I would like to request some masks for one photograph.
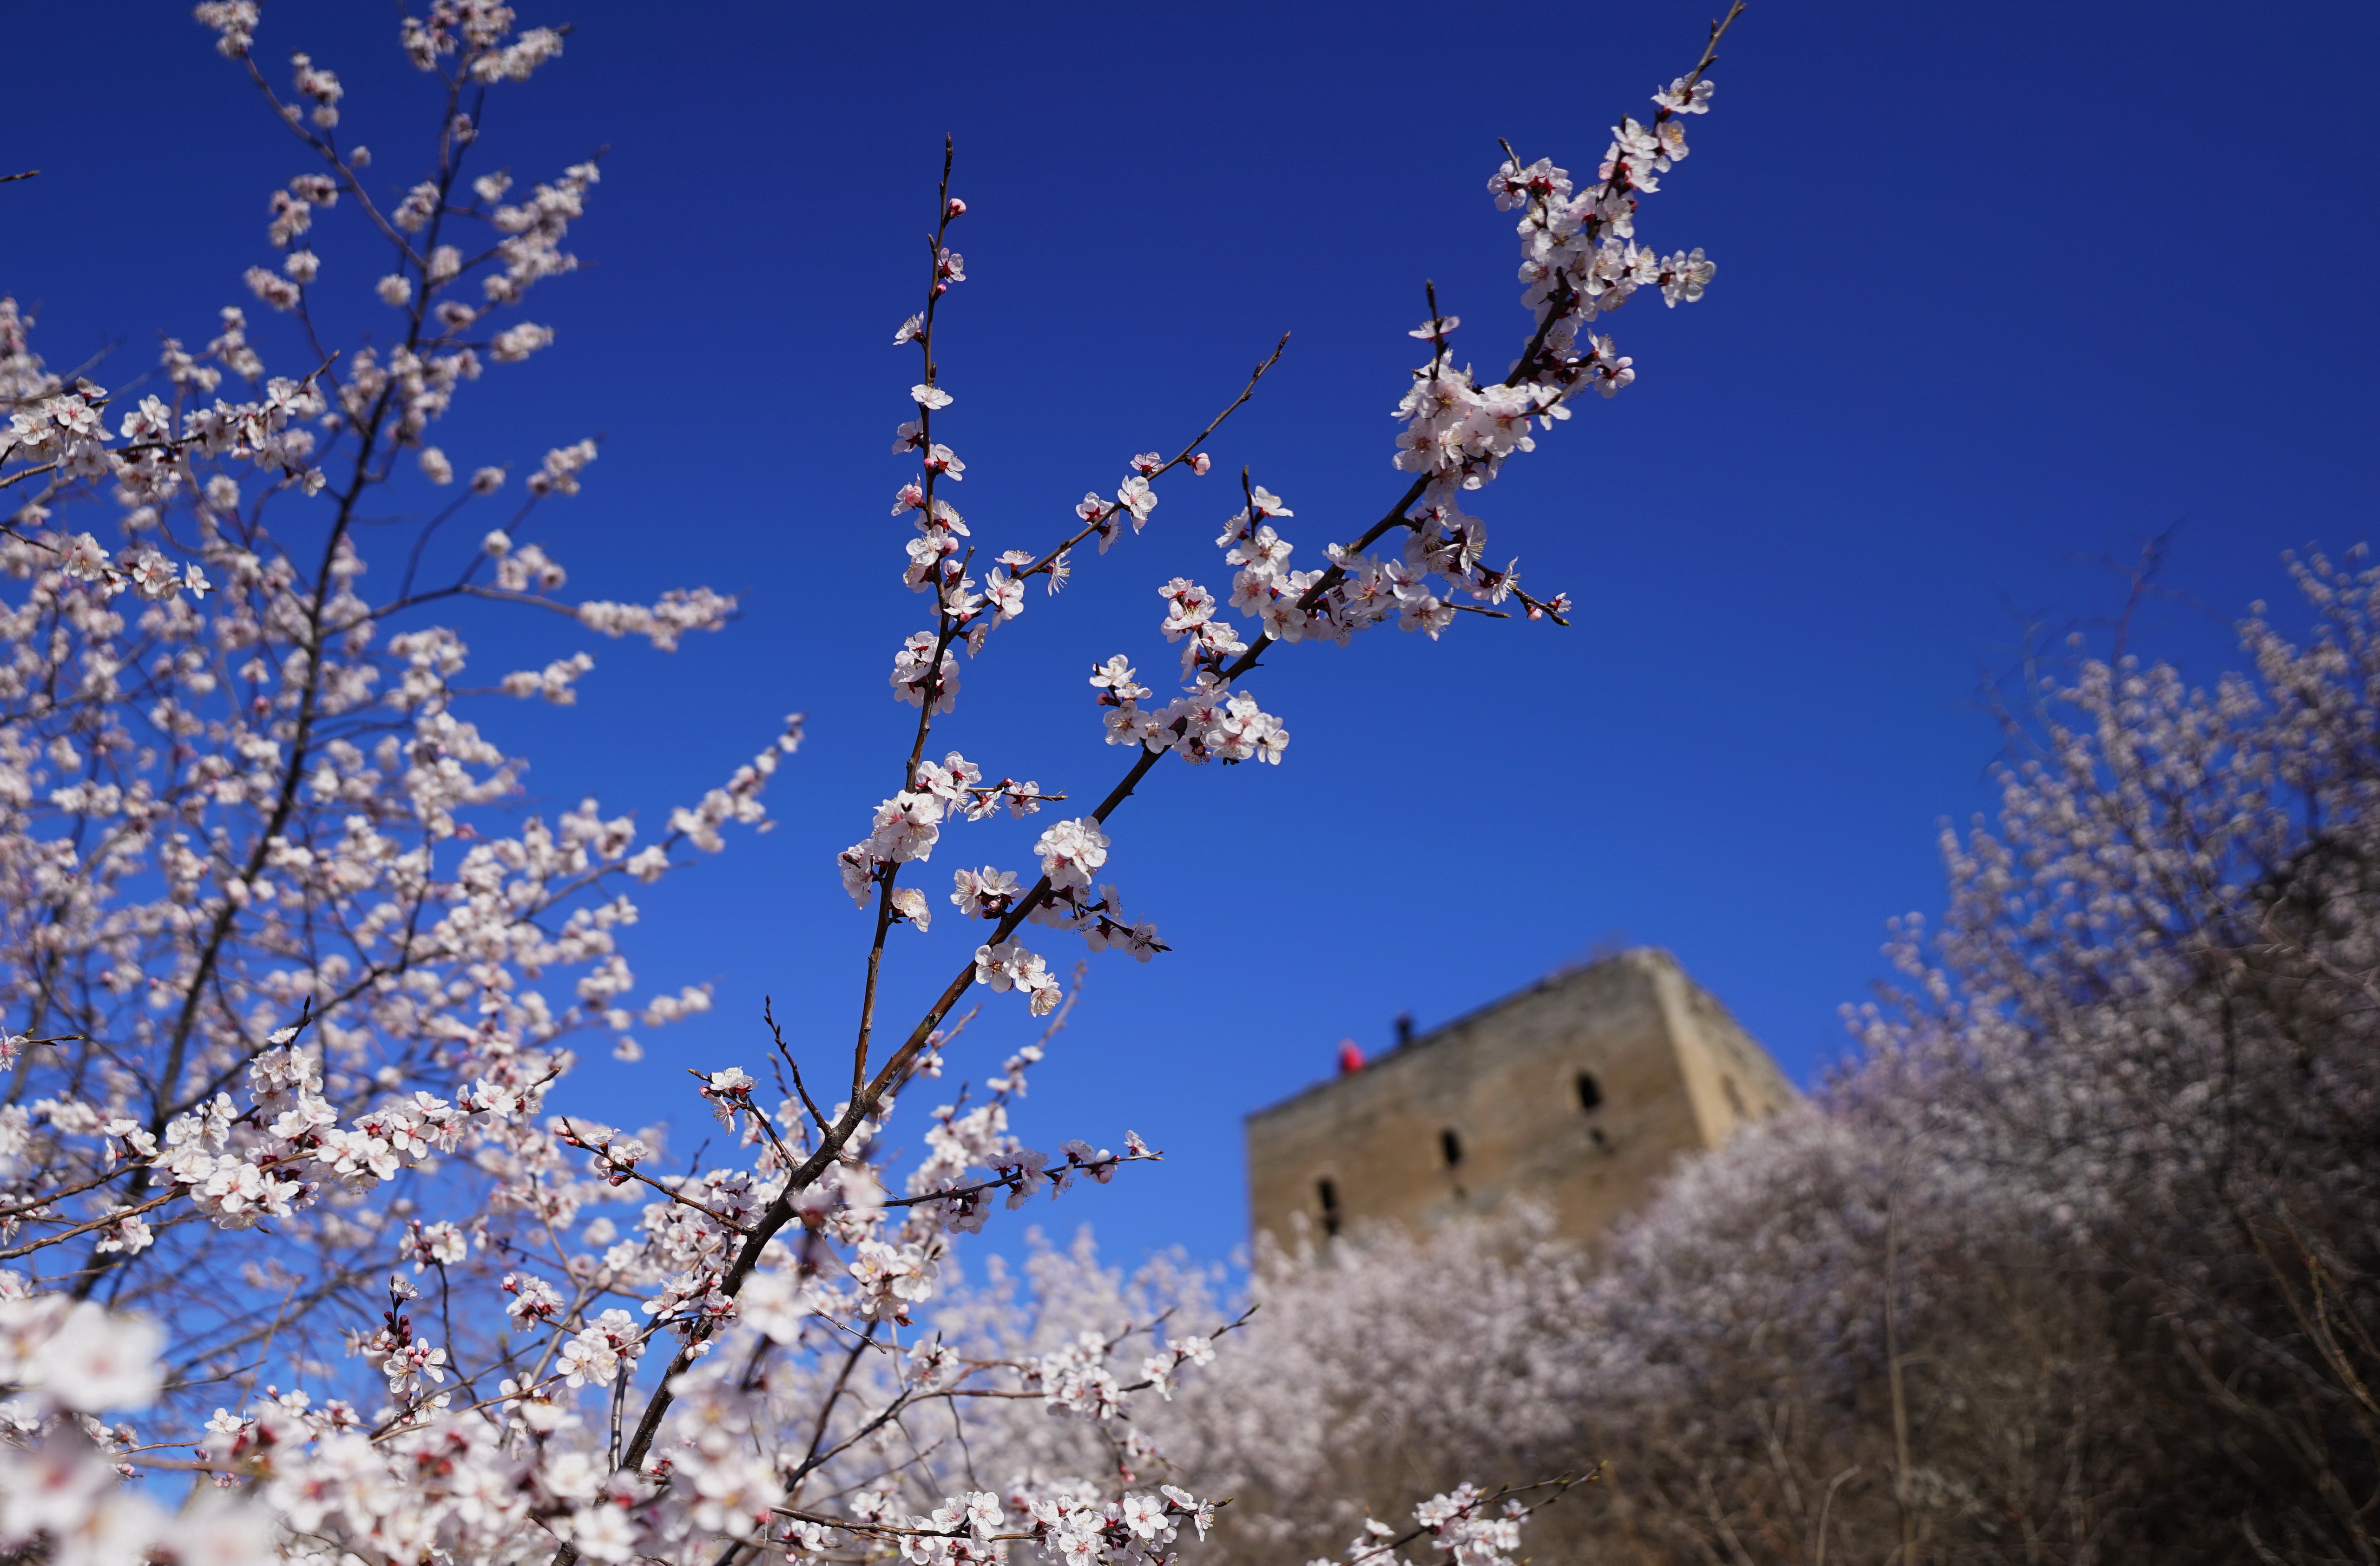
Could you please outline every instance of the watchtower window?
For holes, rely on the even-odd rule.
[[[1726,1099],[1737,1118],[1745,1119],[1749,1117],[1744,1102],[1731,1075],[1722,1074],[1721,1084]]]
[[[1318,1181],[1317,1189],[1321,1209],[1322,1224],[1327,1235],[1334,1236],[1339,1232],[1341,1221],[1339,1211],[1338,1195],[1333,1182],[1327,1177]]]
[[[1582,1111],[1594,1111],[1603,1102],[1603,1093],[1596,1077],[1591,1073],[1582,1072],[1577,1074],[1575,1086]]]
[[[1441,1131],[1439,1141],[1441,1151],[1445,1164],[1451,1168],[1457,1166],[1462,1162],[1463,1152],[1459,1135],[1452,1128]]]

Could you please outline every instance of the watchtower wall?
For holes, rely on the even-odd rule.
[[[1682,1154],[1715,1147],[1739,1126],[1789,1105],[1798,1096],[1789,1080],[1717,1000],[1693,982],[1668,953],[1647,947],[1560,974],[1428,1033],[1367,1064],[1246,1118],[1252,1229],[1292,1243],[1300,1217],[1319,1235],[1365,1220],[1392,1220],[1420,1229],[1524,1197],[1548,1208],[1559,1232],[1589,1244],[1644,1199]]]

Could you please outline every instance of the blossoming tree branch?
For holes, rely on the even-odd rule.
[[[638,1056],[636,1035],[708,1008],[707,989],[642,990],[620,947],[636,892],[764,819],[763,789],[803,736],[798,715],[655,836],[593,799],[546,816],[517,805],[521,767],[465,715],[502,698],[568,704],[595,662],[583,646],[474,686],[464,637],[431,616],[477,600],[663,651],[725,625],[735,601],[698,587],[629,604],[572,597],[565,567],[528,537],[543,507],[579,493],[598,443],[555,446],[528,469],[458,471],[436,438],[480,379],[555,346],[528,310],[540,285],[575,269],[569,239],[601,180],[592,159],[519,189],[481,150],[492,108],[565,45],[491,0],[439,0],[398,30],[434,101],[415,180],[393,184],[344,128],[341,79],[304,53],[268,71],[254,0],[208,0],[196,15],[294,138],[302,169],[270,195],[269,251],[200,347],[168,338],[157,368],[123,394],[44,369],[18,305],[0,299],[0,565],[15,584],[0,677],[0,1548],[63,1560],[919,1560],[1158,1561],[1215,1524],[1217,1499],[1177,1486],[1130,1412],[1214,1361],[1238,1320],[1125,1319],[1033,1346],[928,1313],[956,1239],[1007,1208],[1158,1156],[1140,1140],[1028,1148],[1008,1119],[1070,1006],[1052,941],[1150,960],[1169,948],[1107,880],[1118,810],[1160,763],[1281,763],[1290,732],[1250,686],[1264,654],[1391,625],[1437,639],[1466,615],[1563,625],[1569,600],[1527,589],[1463,504],[1592,392],[1609,398],[1636,377],[1599,320],[1644,290],[1674,306],[1701,297],[1713,263],[1638,241],[1640,205],[1683,158],[1729,12],[1693,67],[1616,128],[1592,179],[1507,152],[1488,187],[1519,225],[1526,326],[1509,373],[1483,380],[1456,354],[1460,321],[1430,297],[1391,455],[1404,483],[1375,518],[1328,517],[1298,566],[1284,501],[1246,471],[1222,498],[1175,500],[1221,518],[1217,587],[1176,577],[1156,589],[1173,666],[1128,649],[1091,663],[1086,714],[1129,759],[1091,806],[933,743],[997,630],[1153,522],[1160,498],[1212,474],[1208,443],[1256,395],[1281,349],[1179,450],[1141,452],[1042,537],[990,554],[958,509],[966,401],[936,356],[965,268],[947,143],[917,310],[892,335],[916,366],[895,439],[900,578],[924,623],[892,652],[892,689],[917,716],[882,800],[835,867],[868,933],[857,1018],[769,1018],[759,1058],[693,1074],[731,1148],[718,1168],[669,1170],[660,1131],[601,1125],[567,1104],[576,1035]],[[1385,1565],[1419,1541],[1467,1566],[1508,1563],[1524,1517],[1572,1477],[1420,1499],[1412,1529],[1366,1532],[1349,1559]],[[978,987],[1047,1029],[926,1117],[919,1157],[892,1149],[895,1107],[962,1049]],[[882,967],[936,917],[967,923],[966,955],[927,1012],[878,1035]],[[926,869],[943,834],[1001,813],[1050,818],[1028,865]],[[361,529],[381,497],[427,489],[444,499],[370,589]],[[1062,1471],[1009,1409],[1062,1413],[1101,1455]],[[387,258],[380,275],[343,277],[314,245],[338,221]],[[431,542],[468,528],[480,546],[443,576]]]

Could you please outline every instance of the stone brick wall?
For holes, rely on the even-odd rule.
[[[1717,1146],[1738,1125],[1785,1107],[1797,1092],[1759,1045],[1662,950],[1639,949],[1559,975],[1420,1037],[1367,1064],[1246,1118],[1252,1229],[1291,1242],[1297,1214],[1321,1232],[1354,1221],[1390,1220],[1422,1228],[1459,1214],[1488,1212],[1513,1196],[1548,1207],[1560,1232],[1588,1243],[1642,1200],[1682,1155]]]

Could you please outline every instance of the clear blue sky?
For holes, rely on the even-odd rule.
[[[2211,675],[2248,601],[2288,597],[2281,552],[2372,533],[2375,101],[2349,74],[2380,42],[2370,6],[1762,4],[1738,23],[1689,160],[1646,212],[1653,243],[1706,247],[1721,267],[1707,300],[1674,313],[1640,300],[1611,323],[1643,378],[1615,404],[1594,403],[1478,500],[1495,544],[1581,604],[1576,629],[1465,622],[1436,647],[1392,633],[1281,659],[1262,687],[1295,736],[1281,769],[1162,769],[1117,821],[1113,878],[1177,950],[1146,969],[1109,954],[1026,1112],[1036,1140],[1139,1131],[1172,1157],[1050,1218],[1094,1220],[1111,1244],[1224,1254],[1243,1237],[1238,1117],[1326,1073],[1341,1036],[1378,1047],[1401,1010],[1430,1026],[1614,940],[1668,945],[1804,1081],[1843,1049],[1836,1006],[1867,994],[1885,917],[1939,904],[1937,822],[1989,807],[1997,732],[1971,698],[2033,615],[2055,625],[2112,606],[2122,582],[2088,561],[2180,522],[2166,582],[2213,609],[2158,608],[2146,642]],[[575,22],[565,60],[496,103],[490,148],[528,178],[608,144],[601,190],[573,245],[589,266],[533,296],[557,346],[468,391],[442,442],[463,468],[607,431],[588,491],[531,528],[592,595],[698,581],[744,595],[742,623],[667,660],[606,642],[575,710],[508,706],[488,719],[557,802],[591,790],[657,822],[808,709],[813,738],[771,795],[783,825],[651,895],[630,954],[649,985],[716,979],[720,1007],[628,1067],[594,1060],[583,1089],[625,1121],[680,1095],[681,1064],[759,1063],[759,999],[770,992],[814,1056],[844,1049],[867,934],[829,863],[894,782],[907,719],[883,682],[920,603],[897,586],[890,438],[915,361],[887,345],[912,303],[942,133],[958,137],[967,268],[943,338],[965,509],[992,549],[1049,540],[1086,487],[1113,488],[1128,454],[1185,439],[1284,328],[1296,334],[1277,377],[1212,448],[1297,506],[1303,558],[1394,496],[1390,421],[1430,276],[1472,354],[1499,369],[1521,328],[1510,225],[1483,195],[1497,138],[1590,168],[1613,121],[1694,59],[1701,1],[1488,11],[1436,6],[640,6],[581,0],[526,19]],[[0,286],[42,308],[41,346],[55,366],[118,343],[103,382],[148,365],[156,331],[199,340],[265,249],[265,194],[307,164],[178,4],[19,8],[2,165],[45,170],[5,193]],[[982,764],[1095,798],[1119,769],[1099,741],[1083,666],[1120,649],[1163,667],[1155,586],[1177,572],[1220,579],[1210,540],[1233,501],[1221,479],[1172,481],[1152,527],[1002,634],[946,734]],[[392,184],[414,177],[427,102],[383,6],[273,3],[258,45],[278,82],[300,47],[347,80],[347,125]],[[556,623],[469,622],[489,674],[589,644]],[[942,982],[971,933],[896,941],[893,1006]],[[933,865],[1024,862],[1029,832],[1003,825],[948,836]],[[323,271],[366,322],[379,261],[345,230]],[[1014,1004],[994,1005],[977,1059],[1026,1035]]]

